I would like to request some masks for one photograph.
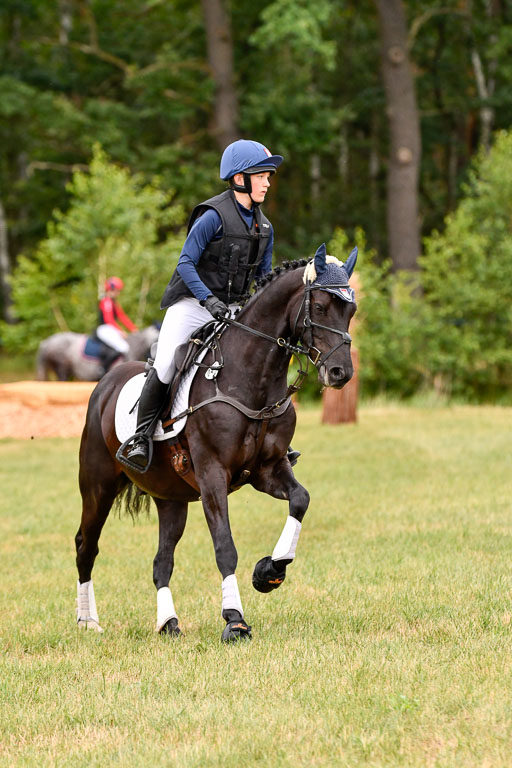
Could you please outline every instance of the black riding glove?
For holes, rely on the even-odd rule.
[[[226,304],[216,297],[212,295],[207,298],[204,302],[204,306],[211,314],[215,319],[221,319],[227,314],[229,314],[229,309]]]

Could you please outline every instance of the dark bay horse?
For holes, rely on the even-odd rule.
[[[281,586],[288,566],[293,560],[302,522],[309,503],[309,492],[296,480],[286,453],[294,432],[296,418],[287,387],[288,368],[292,352],[303,351],[318,370],[321,384],[341,389],[353,375],[348,326],[356,308],[353,291],[348,284],[358,254],[355,248],[345,264],[325,255],[325,245],[318,250],[314,261],[293,262],[271,272],[234,320],[227,321],[228,326],[214,350],[209,350],[203,363],[211,367],[215,355],[221,366],[215,380],[204,375],[201,367],[191,384],[190,405],[196,407],[179,438],[193,468],[193,481],[180,474],[167,441],[155,442],[152,462],[147,472],[141,475],[115,460],[120,444],[115,432],[114,417],[117,398],[126,381],[145,369],[141,363],[123,363],[104,376],[91,395],[80,448],[80,488],[83,504],[81,523],[75,539],[78,574],[77,618],[79,626],[101,631],[91,576],[100,534],[115,499],[125,491],[139,499],[141,491],[154,499],[159,517],[159,543],[153,566],[153,579],[157,592],[157,631],[172,635],[181,634],[169,584],[173,569],[175,548],[184,531],[189,502],[201,500],[213,543],[217,565],[222,577],[222,615],[226,623],[222,638],[225,642],[250,637],[251,628],[246,623],[236,580],[237,552],[231,534],[228,512],[228,494],[245,483],[262,492],[289,502],[289,514],[273,553],[257,562],[253,575],[253,586],[264,593]]]

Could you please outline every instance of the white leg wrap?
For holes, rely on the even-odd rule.
[[[233,609],[239,611],[242,617],[244,615],[239,592],[236,576],[237,575],[233,574],[224,579],[222,583],[222,608],[221,615],[224,610]]]
[[[294,559],[296,547],[299,537],[301,529],[301,522],[288,515],[284,528],[272,554],[272,559],[277,561],[287,559]]]
[[[82,584],[77,580],[77,598],[76,603],[77,623],[80,628],[93,629],[99,632],[104,632],[99,623],[92,579]]]
[[[156,631],[160,631],[167,621],[173,618],[177,618],[171,592],[169,587],[163,587],[157,590],[157,622]]]

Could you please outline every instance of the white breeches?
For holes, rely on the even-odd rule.
[[[104,343],[122,354],[126,355],[129,351],[129,346],[126,340],[118,329],[111,325],[107,324],[103,324],[97,327],[96,332],[97,337]]]
[[[162,383],[169,383],[171,378],[171,364],[173,360],[175,351],[179,345],[183,344],[191,336],[192,332],[213,319],[209,311],[200,305],[198,299],[191,297],[185,297],[167,309],[159,335],[154,363],[158,377]],[[239,306],[233,303],[230,307],[232,313]]]

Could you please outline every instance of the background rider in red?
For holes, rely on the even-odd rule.
[[[124,286],[123,281],[118,277],[112,276],[105,281],[105,293],[99,302],[99,322],[96,332],[96,336],[103,344],[100,357],[103,368],[103,374],[107,371],[114,361],[120,357],[124,359],[130,348],[126,340],[126,333],[121,326],[120,322],[130,332],[136,331],[137,327],[126,314],[123,310],[117,299]]]

